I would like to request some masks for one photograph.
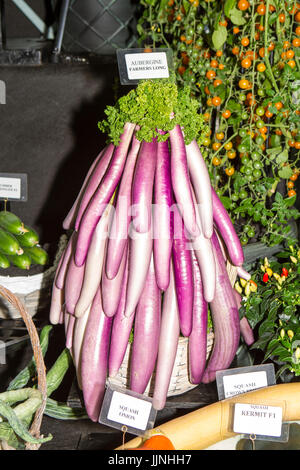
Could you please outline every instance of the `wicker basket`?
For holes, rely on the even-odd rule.
[[[46,370],[44,362],[43,355],[37,331],[31,316],[27,312],[19,298],[6,288],[0,285],[0,297],[4,298],[15,310],[19,312],[19,316],[22,317],[27,328],[31,343],[36,366],[38,389],[41,393],[42,399],[42,403],[35,413],[31,426],[29,431],[33,437],[40,438],[40,430],[42,419],[46,404],[47,396],[47,387]],[[26,450],[38,450],[41,444],[26,443]],[[6,441],[0,441],[0,450],[13,450],[15,449],[7,445]]]
[[[188,372],[188,338],[184,337],[180,337],[179,339],[177,351],[169,387],[168,396],[173,396],[182,394],[196,387],[198,385],[190,383]],[[109,384],[124,388],[128,388],[129,384],[129,361],[132,345],[129,344],[126,351],[123,362],[117,375],[113,378],[109,378]],[[155,371],[144,393],[147,396],[152,396],[153,394],[155,379]],[[207,340],[207,356],[208,358],[213,345],[213,333],[209,332]]]
[[[188,338],[184,337],[180,337],[179,339],[177,352],[171,378],[168,393],[168,397],[182,394],[198,386],[196,384],[192,384],[189,380],[188,355]],[[128,344],[126,352],[121,366],[117,375],[113,378],[109,378],[109,384],[128,389],[130,377],[129,368],[131,349],[132,345]],[[227,262],[227,270],[232,287],[235,282],[237,274],[236,268],[229,262]],[[155,372],[154,372],[144,393],[147,396],[152,396],[155,382]],[[207,340],[207,359],[212,351],[214,335],[212,331],[208,333]]]
[[[33,275],[23,276],[17,276],[13,277],[9,276],[0,276],[0,285],[7,289],[17,296],[24,306],[28,314],[32,317],[38,312],[46,308],[50,301],[52,284],[59,259],[66,244],[67,238],[64,234],[60,239],[54,262],[52,266],[42,273]],[[0,318],[9,319],[15,319],[20,318],[20,313],[18,309],[5,298],[0,298]]]

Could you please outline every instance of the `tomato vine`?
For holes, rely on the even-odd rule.
[[[295,0],[140,0],[142,9],[138,24],[138,31],[141,44],[153,47],[167,47],[173,49],[174,65],[178,83],[190,85],[193,94],[200,102],[203,115],[210,127],[210,131],[203,143],[203,151],[213,184],[233,220],[243,244],[258,240],[270,245],[294,238],[287,223],[289,219],[297,219],[300,215],[296,207],[300,152],[299,100],[300,92],[300,50],[300,3]]]

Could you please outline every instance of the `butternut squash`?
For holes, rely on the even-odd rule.
[[[180,417],[171,420],[152,430],[163,433],[172,443],[176,450],[198,450],[205,449],[213,444],[236,435],[231,429],[232,413],[235,403],[263,404],[265,405],[282,406],[283,414],[283,422],[295,421],[300,420],[300,383],[285,383],[262,388],[238,395],[212,404],[204,407]],[[136,437],[115,450],[125,450],[134,449],[140,446],[143,441],[144,437]]]

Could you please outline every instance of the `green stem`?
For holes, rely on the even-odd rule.
[[[266,66],[270,75],[270,78],[276,91],[279,96],[280,92],[273,74],[271,66],[268,55],[268,24],[269,8],[270,0],[266,0],[266,9],[265,20],[264,41],[264,49],[265,53],[264,55]]]
[[[235,137],[238,135],[238,132],[235,132],[231,137],[226,140],[216,152],[212,155],[212,159],[216,156],[217,156],[219,152],[223,149],[225,145],[229,142]]]

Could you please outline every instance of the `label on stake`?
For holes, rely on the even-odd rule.
[[[98,422],[120,430],[122,430],[125,425],[128,432],[135,435],[143,435],[146,430],[153,428],[156,416],[156,410],[153,409],[151,399],[142,395],[114,386],[110,384],[106,390]]]
[[[217,371],[216,378],[219,400],[232,397],[241,393],[244,393],[256,389],[276,384],[274,364],[266,364],[236,368]]]
[[[236,403],[234,409],[234,414],[233,431],[237,433],[243,433],[258,436],[280,437],[282,433],[282,408],[277,406],[273,406],[257,404]]]
[[[121,84],[125,85],[138,84],[140,80],[170,78],[170,71],[173,71],[173,53],[171,49],[165,49],[161,48],[157,49],[147,49],[138,48],[134,49],[121,49],[117,50],[117,59]]]
[[[27,174],[19,173],[0,173],[0,199],[11,201],[23,201],[21,202],[27,201]]]

